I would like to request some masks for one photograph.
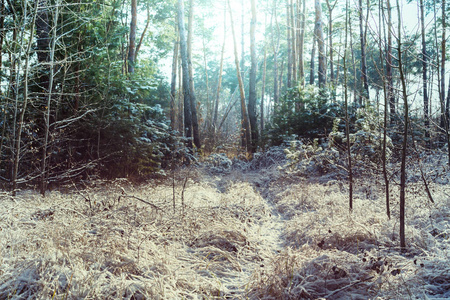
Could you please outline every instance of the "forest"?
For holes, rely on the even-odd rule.
[[[0,299],[450,299],[450,61],[447,47],[450,4],[443,0],[165,0],[0,0]]]

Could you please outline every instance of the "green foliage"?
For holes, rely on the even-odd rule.
[[[300,87],[289,89],[286,94],[281,98],[276,110],[275,115],[272,121],[267,127],[267,135],[272,145],[279,145],[288,137],[294,135],[298,137],[309,138],[313,139],[319,137],[324,137],[327,133],[331,131],[333,124],[333,119],[341,115],[341,110],[338,104],[331,101],[330,91],[326,89],[320,89],[313,85],[309,85],[304,88]]]

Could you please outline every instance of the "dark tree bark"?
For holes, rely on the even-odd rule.
[[[332,4],[331,5],[330,0],[326,0],[326,2],[328,10],[328,36],[329,50],[330,70],[330,80],[333,85],[335,85],[335,80],[334,61],[333,56],[334,52],[333,43],[333,18],[332,14],[335,7],[338,1],[337,0]]]
[[[150,24],[151,19],[150,12],[150,8],[148,5],[147,10],[147,17],[146,24],[140,38],[138,43],[136,47],[135,55],[134,59],[135,63],[137,61],[137,57],[147,31]]]
[[[406,81],[403,68],[402,54],[401,25],[401,14],[400,10],[399,1],[397,0],[398,28],[398,35],[397,39],[398,45],[398,65],[400,74],[400,78],[402,87],[402,94],[404,102],[404,125],[403,138],[401,159],[400,186],[400,246],[402,251],[404,251],[406,247],[405,228],[405,209],[406,187],[406,159],[408,142],[407,141],[408,137],[409,115],[409,111],[407,93]]]
[[[326,56],[324,40],[323,33],[322,10],[320,0],[315,0],[315,21],[316,27],[315,34],[317,38],[318,50],[318,80],[320,88],[324,88],[326,84]]]
[[[430,137],[430,132],[429,107],[428,90],[427,86],[428,82],[427,74],[428,62],[428,58],[426,46],[425,24],[424,22],[425,18],[424,13],[424,5],[423,0],[419,0],[420,16],[421,29],[422,45],[422,68],[423,90],[423,102],[424,120],[425,132],[426,148],[429,149],[431,148]]]
[[[392,20],[391,7],[390,0],[386,0],[388,16],[388,27],[387,32],[388,36],[388,40],[386,56],[386,73],[387,79],[388,93],[390,113],[390,121],[391,125],[395,123],[395,112],[396,114],[395,100],[393,80],[392,69]]]
[[[290,9],[290,1],[286,0],[286,25],[287,45],[287,86],[288,90],[291,86],[292,82],[292,49],[291,44],[292,46],[291,36],[291,32],[290,25],[291,21],[290,16],[291,18]]]
[[[136,44],[135,46],[136,34],[137,12],[137,0],[131,0],[131,13],[130,32],[129,37],[128,58],[128,73],[132,74],[133,73],[134,73],[135,68]]]
[[[361,74],[363,86],[363,93],[361,93],[361,97],[363,97],[365,101],[360,101],[360,102],[365,104],[369,99],[369,90],[367,73],[366,52],[366,35],[364,29],[363,23],[364,18],[363,13],[362,0],[359,0],[359,22],[360,32],[361,54]]]
[[[385,186],[385,195],[386,209],[386,213],[389,219],[391,218],[390,207],[390,185],[387,166],[387,139],[388,117],[388,107],[389,103],[388,94],[387,83],[387,79],[384,75],[384,68],[382,65],[381,70],[382,68],[383,78],[384,106],[384,113],[383,137],[382,160],[382,170]],[[380,18],[380,30],[379,37],[380,35],[379,45],[379,49],[382,49],[381,32],[381,15],[384,15],[384,4],[383,0],[379,0]],[[385,24],[383,21],[383,35],[385,39],[386,35],[384,24]],[[383,54],[380,50],[380,62],[384,61],[383,60]]]
[[[192,59],[192,43],[193,23],[194,7],[193,0],[189,0],[190,8],[189,7],[188,27],[187,50],[188,57],[189,79],[189,85],[186,87],[190,89],[191,113],[194,144],[199,150],[201,147],[197,111],[197,104],[194,86],[193,74]]]
[[[306,0],[302,0],[302,11],[300,21],[300,26],[299,47],[299,60],[298,64],[299,70],[299,75],[300,83],[303,87],[305,83],[304,60],[304,40],[306,24],[305,19],[306,21]]]
[[[192,139],[192,122],[191,99],[191,95],[189,86],[189,79],[188,54],[184,21],[184,7],[183,0],[178,0],[178,24],[180,40],[180,47],[182,66],[183,93],[184,97],[184,131],[185,135],[188,139],[187,146],[192,149],[193,148]]]
[[[350,130],[350,120],[348,112],[348,86],[347,57],[347,47],[348,25],[350,21],[349,16],[349,5],[348,0],[346,2],[345,32],[344,53],[343,59],[344,79],[344,87],[345,121],[346,125],[347,155],[348,172],[349,194],[349,211],[352,212],[353,210],[353,179],[352,158],[351,153]]]
[[[171,126],[174,131],[176,128],[176,107],[175,103],[176,97],[176,87],[178,63],[179,45],[179,39],[175,37],[174,42],[174,47],[172,63],[171,84],[171,91],[170,96],[171,94],[170,105],[170,114]]]
[[[309,84],[312,85],[314,84],[315,80],[315,60],[316,54],[315,56],[316,49],[317,39],[315,35],[313,37],[313,42],[311,54],[310,67],[310,77]],[[314,29],[314,33],[316,30],[317,29]]]
[[[251,64],[249,83],[249,90],[248,111],[251,133],[251,149],[250,149],[252,153],[256,152],[257,145],[258,139],[258,131],[256,111],[256,76],[257,66],[255,38],[256,18],[256,7],[255,0],[251,0],[251,9],[252,15],[250,32]]]
[[[297,44],[296,25],[297,27],[296,20],[296,19],[294,15],[295,8],[294,1],[290,0],[290,16],[291,24],[290,22],[291,32],[291,42],[292,56],[291,54],[292,60],[292,80],[295,86],[296,84],[297,86],[297,50],[296,48]]]
[[[277,4],[276,0],[274,0],[273,3],[272,13],[271,20],[271,32],[273,51],[273,57],[274,55],[273,61],[274,65],[273,69],[274,75],[274,97],[273,95],[274,103],[274,108],[276,108],[278,104],[279,94],[278,71],[278,56],[280,37],[280,33],[279,26],[277,18]],[[275,22],[276,32],[274,33],[273,19],[275,19]],[[275,113],[276,109],[274,109]]]

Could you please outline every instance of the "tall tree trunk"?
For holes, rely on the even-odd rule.
[[[305,19],[306,21],[306,0],[301,0],[302,2],[302,10],[300,22],[300,26],[299,47],[299,64],[298,62],[299,70],[299,77],[301,86],[304,86],[305,82],[304,61],[304,40],[306,24]]]
[[[147,31],[150,24],[151,18],[150,12],[150,8],[151,7],[147,6],[147,17],[146,24],[143,31],[141,35],[138,43],[136,47],[134,61],[135,62],[137,61],[137,57]]]
[[[406,177],[406,165],[407,145],[409,121],[409,109],[407,95],[406,79],[405,79],[403,67],[402,55],[401,24],[401,15],[399,3],[399,0],[397,0],[398,28],[398,35],[397,39],[398,43],[398,60],[401,84],[402,86],[402,94],[404,102],[404,127],[402,148],[401,161],[400,186],[400,246],[402,250],[405,250],[406,245],[405,232],[405,211]]]
[[[328,34],[329,50],[330,70],[330,80],[333,85],[334,86],[335,84],[334,59],[333,58],[334,51],[333,44],[333,18],[332,14],[335,7],[338,1],[337,0],[332,4],[331,5],[330,0],[326,0],[326,2],[328,10]]]
[[[227,35],[226,30],[226,4],[225,2],[224,11],[224,25],[223,23],[224,28],[223,30],[224,34],[222,47],[221,54],[218,83],[217,88],[215,101],[214,106],[213,127],[213,132],[214,146],[216,142],[217,123],[218,117],[218,111],[222,81],[223,66],[225,47]]]
[[[256,7],[255,0],[251,0],[251,9],[252,15],[250,32],[251,64],[249,83],[249,90],[248,111],[251,133],[251,149],[250,149],[252,153],[256,152],[257,145],[258,141],[258,131],[256,111],[256,97],[257,99],[256,90],[256,77],[257,67],[255,34],[256,22]]]
[[[178,63],[179,47],[179,41],[178,34],[177,36],[174,40],[174,47],[172,64],[171,83],[171,91],[170,96],[171,94],[170,105],[170,117],[172,130],[176,130],[176,107],[175,103],[176,97],[176,88]]]
[[[55,50],[56,50],[57,32],[59,17],[59,9],[61,5],[60,0],[56,0],[55,9],[53,13],[53,26],[51,30],[52,33],[51,42],[49,46],[49,85],[46,97],[47,97],[46,109],[44,113],[44,140],[42,152],[41,169],[41,182],[40,191],[43,197],[44,196],[47,188],[47,167],[49,155],[48,147],[49,141],[50,130],[51,120],[50,116],[52,103],[53,94],[54,74]],[[46,6],[45,9],[49,9]]]
[[[245,87],[245,25],[245,12],[244,14],[245,8],[245,0],[241,0],[241,58],[240,63],[241,77],[244,85]]]
[[[292,44],[291,35],[290,22],[291,24],[290,15],[291,17],[290,10],[290,0],[286,0],[286,25],[287,45],[287,74],[287,89],[291,88],[292,80],[292,50],[291,46]]]
[[[197,111],[197,104],[194,86],[193,74],[192,59],[192,43],[193,29],[193,25],[194,5],[193,0],[189,0],[190,8],[189,6],[188,29],[187,48],[188,56],[189,78],[190,99],[191,103],[192,124],[193,130],[193,134],[194,144],[199,150],[201,147],[201,145],[199,133],[199,129]]]
[[[346,1],[345,32],[344,53],[343,58],[344,80],[344,92],[345,114],[346,131],[347,149],[347,156],[348,172],[349,194],[349,211],[352,212],[353,210],[353,179],[352,158],[351,153],[350,130],[350,120],[348,112],[348,86],[347,57],[347,47],[348,25],[350,21],[349,16],[349,5],[348,0]]]
[[[384,103],[384,112],[383,136],[382,159],[382,170],[385,186],[385,193],[386,213],[389,219],[391,219],[390,204],[390,184],[388,171],[387,166],[387,139],[388,117],[388,109],[389,101],[387,83],[387,79],[385,75],[385,69],[382,64],[381,69],[383,81]],[[380,20],[379,22],[380,26],[379,38],[380,36],[379,45],[379,49],[382,49],[381,30],[381,24],[383,24],[383,35],[386,39],[385,23],[381,21],[381,16],[384,15],[384,4],[383,0],[379,0]],[[380,62],[383,62],[383,54],[380,50]]]
[[[28,86],[29,80],[29,62],[32,44],[33,44],[35,24],[36,24],[39,5],[39,1],[36,0],[34,10],[32,13],[32,21],[30,31],[30,35],[24,55],[25,59],[23,67],[23,95],[22,106],[19,117],[17,131],[15,134],[16,139],[15,142],[15,149],[13,163],[12,177],[11,181],[12,185],[12,193],[15,197],[17,186],[18,175],[21,153],[21,138],[24,126],[25,115],[29,99],[29,90]],[[27,14],[27,5],[24,5],[24,10],[23,12],[26,17]],[[16,105],[18,105],[19,99],[19,95],[16,91],[16,100]],[[22,31],[22,36],[21,41],[24,42],[24,31]],[[16,78],[19,79],[19,70],[17,70]],[[38,46],[39,44],[39,35],[38,37]],[[20,68],[20,62],[17,67]],[[19,60],[21,55],[19,55]]]
[[[130,31],[129,38],[128,59],[128,73],[132,74],[133,72],[134,74],[135,66],[135,59],[136,47],[135,42],[136,38],[136,34],[137,12],[137,0],[131,0],[131,14]]]
[[[271,20],[271,34],[274,60],[273,61],[274,65],[273,69],[274,75],[274,97],[273,95],[274,103],[274,113],[276,110],[276,108],[278,104],[279,96],[278,72],[278,56],[280,37],[280,33],[279,26],[277,18],[277,4],[276,0],[273,1],[273,6]],[[275,32],[274,34],[273,23],[273,19],[275,19],[276,34]]]
[[[317,38],[318,48],[318,80],[320,88],[324,88],[326,83],[326,55],[324,42],[323,29],[322,14],[322,10],[320,0],[315,0],[315,19],[316,29],[315,34]]]
[[[360,32],[361,54],[361,74],[363,86],[363,93],[362,91],[361,96],[364,100],[359,102],[366,104],[369,99],[369,90],[367,73],[366,60],[366,38],[363,27],[363,20],[364,20],[362,4],[362,0],[359,0],[359,22]]]
[[[188,51],[187,48],[186,35],[184,21],[184,5],[183,0],[178,0],[178,24],[180,40],[180,46],[182,66],[183,93],[184,99],[184,129],[185,135],[188,139],[187,146],[192,149],[193,148],[192,139],[192,122],[191,99],[191,93],[189,81]]]
[[[296,33],[297,25],[296,19],[294,13],[295,9],[294,0],[290,0],[290,13],[291,25],[290,23],[291,31],[291,36],[292,44],[291,42],[292,56],[292,80],[295,86],[297,84],[297,37]]]
[[[263,66],[262,83],[261,92],[260,121],[260,128],[261,136],[263,136],[264,132],[265,125],[264,102],[265,93],[266,75],[266,71],[267,53],[266,44],[264,44],[264,59]]]
[[[309,84],[312,85],[314,84],[315,78],[315,56],[317,40],[316,36],[314,34],[313,38],[313,42],[311,54],[310,67],[310,77]],[[317,29],[314,29],[314,33],[316,30]]]
[[[388,13],[388,31],[387,29],[388,36],[388,40],[386,58],[386,72],[388,87],[388,93],[390,112],[390,123],[391,125],[395,123],[395,112],[396,114],[395,100],[393,80],[392,69],[392,15],[391,11],[392,11],[390,0],[386,0],[387,7]]]
[[[428,57],[426,47],[425,22],[424,24],[425,17],[424,14],[424,5],[423,0],[419,0],[420,18],[421,27],[422,49],[422,68],[423,90],[423,102],[424,120],[425,132],[426,148],[429,149],[431,148],[430,135],[429,106],[428,92],[427,85],[428,81],[427,77]]]
[[[238,80],[240,94],[241,102],[241,113],[242,133],[244,144],[243,146],[248,153],[250,150],[251,137],[250,130],[250,125],[248,119],[245,100],[245,94],[244,87],[240,71],[238,53],[237,48],[236,37],[234,27],[232,12],[230,1],[228,0],[229,13],[234,45],[234,49],[235,63]]]

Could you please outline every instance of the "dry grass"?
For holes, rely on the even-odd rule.
[[[1,193],[0,229],[0,299],[304,299],[405,299],[450,297],[449,236],[450,202],[448,185],[431,184],[437,204],[431,205],[419,184],[411,184],[408,192],[407,229],[409,252],[402,255],[398,250],[397,198],[393,197],[393,217],[389,221],[385,215],[382,191],[369,181],[356,182],[355,207],[353,213],[349,214],[345,182],[331,181],[325,184],[312,183],[298,178],[280,176],[269,168],[254,172],[232,171],[227,175],[208,175],[199,169],[177,174],[174,211],[172,186],[170,181],[156,185],[133,186],[124,180],[107,183],[99,182],[84,190],[70,189],[65,194],[54,190],[45,199],[32,191],[22,191],[15,199]]]

